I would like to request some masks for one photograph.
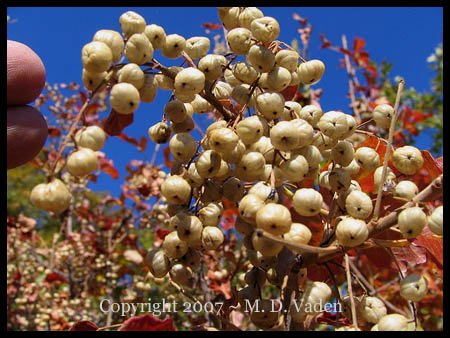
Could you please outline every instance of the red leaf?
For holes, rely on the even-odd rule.
[[[90,321],[77,321],[79,322],[75,322],[69,330],[70,331],[97,331],[98,328],[96,324]]]
[[[440,269],[443,269],[443,241],[442,237],[438,237],[434,235],[428,228],[425,228],[421,234],[417,238],[413,240],[414,245],[425,248],[428,253],[430,257],[436,264]]]
[[[164,240],[165,236],[166,236],[172,231],[170,230],[158,228],[156,231],[157,238],[161,240]]]
[[[86,93],[82,91],[79,92],[81,100],[81,104],[83,104],[87,101],[87,97],[88,97]]]
[[[363,49],[365,47],[366,43],[364,39],[356,37],[354,40],[353,44],[353,48],[355,51],[359,51]]]
[[[115,167],[112,160],[107,158],[106,157],[103,153],[103,157],[101,154],[99,157],[99,164],[100,170],[111,176],[114,179],[118,179],[119,177],[119,173],[117,169]]]
[[[209,23],[204,23],[203,22],[202,27],[209,30],[217,30],[222,29],[222,25],[217,23],[207,22]]]
[[[321,48],[329,48],[331,46],[331,42],[322,34],[321,35],[320,33],[319,38],[322,43]]]
[[[143,151],[146,149],[147,142],[147,138],[143,136],[138,140],[122,132],[119,136],[119,138],[127,142],[132,144],[137,147],[138,150],[142,152]]]
[[[49,126],[48,129],[48,135],[53,138],[53,137],[57,137],[61,136],[61,132],[57,127]]]
[[[407,264],[410,264],[414,266],[425,263],[427,261],[426,256],[426,249],[415,245],[411,245],[407,247],[395,247],[391,248],[392,252],[396,258],[403,273],[407,272]]]
[[[134,117],[134,113],[128,114],[120,114],[112,109],[109,116],[101,122],[102,127],[106,133],[112,136],[116,136],[120,135],[123,129],[130,125],[133,121]]]
[[[293,99],[296,94],[298,89],[298,85],[293,85],[295,86],[290,86],[284,89],[281,93],[284,97],[286,101],[289,101]]]
[[[167,318],[163,320],[161,320],[149,313],[142,315],[133,317],[125,321],[120,327],[117,331],[176,331],[171,318]]]
[[[221,225],[224,230],[228,230],[233,228],[235,224],[236,217],[234,217],[238,215],[238,210],[237,208],[233,208],[231,209],[227,209],[223,212],[223,216],[221,221]]]
[[[168,168],[172,168],[174,161],[170,159],[170,151],[169,147],[165,147],[163,151],[164,159],[165,166]]]
[[[58,273],[54,272],[51,272],[46,276],[45,281],[49,283],[58,282],[63,282],[63,283],[67,282],[67,279],[65,277]]]

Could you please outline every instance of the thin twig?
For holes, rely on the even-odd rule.
[[[347,281],[347,286],[348,292],[350,299],[351,309],[352,319],[352,323],[355,328],[358,328],[358,324],[357,319],[355,302],[354,300],[352,286],[351,274],[350,273],[349,258],[347,253],[344,254],[345,260],[345,266]]]
[[[391,151],[396,120],[399,107],[400,101],[403,91],[404,85],[404,81],[400,79],[398,86],[395,104],[394,107],[394,113],[392,117],[390,126],[389,130],[388,143],[384,159],[383,168],[381,178],[381,183],[378,188],[376,201],[374,209],[373,217],[374,221],[378,219],[381,205],[382,193],[383,188],[387,173],[387,167]]]
[[[357,103],[355,95],[354,84],[353,79],[354,75],[354,71],[352,69],[349,56],[345,53],[344,52],[344,57],[346,68],[346,70],[348,74],[349,79],[348,79],[351,104],[355,117],[357,125],[361,123],[361,118],[359,110],[357,107]],[[347,40],[345,35],[343,35],[342,38],[342,44],[344,49],[348,49]]]

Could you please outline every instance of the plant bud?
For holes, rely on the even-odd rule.
[[[202,234],[202,245],[205,250],[215,250],[222,244],[224,240],[224,236],[222,232],[218,227],[212,226],[207,226],[203,229]]]
[[[420,302],[426,295],[428,291],[427,280],[416,272],[405,277],[400,283],[400,294],[405,300],[416,302]]]
[[[188,204],[191,194],[191,188],[189,184],[186,180],[179,176],[173,175],[175,176],[168,176],[165,180],[161,185],[161,193],[166,200],[170,203],[183,205],[184,204]]]
[[[135,12],[131,11],[127,11],[120,16],[119,20],[121,27],[122,31],[126,37],[129,37],[136,33],[141,33],[145,30],[146,24],[145,19],[140,15]]]
[[[270,72],[273,68],[275,64],[275,56],[270,49],[260,45],[252,45],[248,51],[248,61],[258,72],[262,73],[266,73]]]
[[[96,32],[93,38],[93,41],[97,41],[105,43],[111,50],[112,54],[112,62],[118,62],[122,56],[124,48],[124,41],[121,35],[117,32],[113,30],[107,30],[103,29]]]
[[[349,215],[355,218],[364,220],[369,217],[373,210],[373,206],[371,198],[365,193],[361,191],[355,190],[350,193],[347,197],[345,203],[345,208]]]
[[[169,34],[171,35],[167,35],[164,43],[161,48],[162,53],[165,57],[170,58],[176,58],[180,56],[182,51],[184,50],[186,45],[186,41],[185,38],[177,34]]]
[[[166,35],[165,31],[162,27],[155,24],[150,24],[152,25],[147,25],[145,28],[144,33],[148,39],[151,43],[154,49],[161,49],[162,47],[165,43],[166,39]]]
[[[128,83],[118,83],[113,86],[110,95],[110,102],[111,106],[117,113],[122,114],[130,114],[137,110],[139,106],[140,102],[140,96],[138,90],[132,85]]]
[[[208,52],[210,48],[210,40],[206,37],[192,37],[186,40],[186,44],[184,50],[188,56],[192,59],[194,59],[203,58]]]
[[[427,218],[425,212],[419,207],[411,207],[401,211],[398,216],[398,224],[400,231],[405,238],[414,238],[420,235],[427,222]]]
[[[98,151],[104,146],[106,139],[106,134],[103,129],[98,126],[89,126],[81,129],[75,134],[75,141],[78,146],[84,148],[88,148],[94,151]]]
[[[319,82],[322,77],[325,70],[325,66],[323,62],[319,60],[309,60],[311,61],[304,62],[299,65],[297,71],[299,75],[301,82],[308,85],[311,85]]]
[[[188,244],[184,241],[181,240],[178,236],[177,231],[172,231],[172,232],[165,236],[162,246],[163,249],[166,256],[173,259],[177,259],[180,258],[187,253],[188,249]]]
[[[443,206],[440,206],[435,209],[434,209],[432,213],[428,218],[428,227],[434,234],[439,236],[443,236]]]
[[[98,169],[98,160],[97,155],[92,149],[86,148],[80,148],[79,150],[75,151],[68,156],[67,163],[67,168],[70,174],[74,176],[84,176],[89,174],[94,171]]]
[[[313,189],[309,188],[303,188],[296,191],[293,198],[293,207],[300,215],[310,217],[308,216],[313,216],[319,214],[322,207],[323,201],[322,195],[317,191]]]
[[[355,247],[361,245],[368,238],[369,232],[367,225],[364,221],[350,217],[346,217],[337,224],[336,234],[336,238],[340,245],[347,247]]]
[[[98,41],[94,41],[87,44],[82,48],[82,59],[83,67],[88,71],[94,73],[100,73],[104,72],[108,70],[112,62],[112,52],[108,45],[102,42]]]
[[[394,167],[402,173],[406,175],[414,175],[417,171],[423,167],[424,162],[421,151],[415,147],[411,146],[402,146],[404,147],[397,148],[394,152],[392,156],[392,160]]]
[[[128,40],[125,47],[125,55],[129,61],[138,65],[142,65],[146,63],[151,61],[153,57],[154,51],[153,47],[150,42],[147,38],[145,34],[141,33],[133,34]]]
[[[281,235],[289,231],[292,221],[291,215],[288,208],[283,205],[272,203],[267,204],[257,211],[255,220],[257,227],[262,229],[274,235]]]
[[[68,188],[61,180],[57,179],[53,179],[50,183],[42,183],[35,186],[32,190],[30,194],[30,200],[32,204],[38,208],[46,211],[50,211],[56,213],[60,213],[68,208],[72,199],[72,195]]]

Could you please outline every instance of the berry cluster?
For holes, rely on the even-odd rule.
[[[210,54],[210,40],[206,37],[186,38],[177,34],[167,34],[163,28],[154,24],[148,25],[144,18],[135,12],[125,12],[119,19],[122,31],[99,30],[82,50],[84,86],[94,94],[102,87],[108,88],[111,108],[118,114],[131,114],[143,103],[153,102],[159,89],[171,91],[172,97],[165,105],[162,120],[148,129],[149,137],[157,144],[167,143],[175,163],[161,185],[161,194],[166,206],[164,210],[170,217],[167,223],[170,231],[160,246],[150,251],[144,259],[155,279],[168,275],[175,284],[188,285],[199,266],[203,253],[218,249],[226,239],[220,223],[224,210],[223,198],[236,203],[239,213],[235,223],[250,263],[244,277],[246,286],[239,291],[239,302],[261,299],[261,288],[267,283],[276,283],[273,275],[277,255],[284,249],[296,254],[302,253],[294,244],[308,245],[312,236],[311,230],[304,224],[293,221],[293,211],[304,218],[327,214],[322,191],[333,193],[342,213],[334,224],[335,244],[347,248],[359,247],[369,238],[370,231],[368,223],[374,210],[372,197],[362,190],[355,178],[362,171],[374,176],[375,190],[391,182],[395,198],[412,201],[419,191],[414,182],[398,178],[390,167],[384,169],[378,153],[372,148],[355,146],[354,138],[358,127],[354,117],[337,110],[325,111],[315,105],[303,105],[286,99],[282,92],[288,87],[301,85],[310,86],[320,81],[326,69],[321,60],[304,60],[297,51],[279,40],[280,28],[278,21],[254,7],[218,7],[218,14],[227,32],[226,39],[230,53],[223,55]],[[78,177],[87,175],[98,167],[96,153],[105,144],[106,133],[99,127],[91,126],[78,131],[74,138],[76,149],[67,157],[66,168],[70,174]],[[420,206],[403,209],[398,218],[398,229],[405,238],[416,238],[427,225],[437,235],[442,235],[443,217],[442,206],[427,216]],[[67,209],[71,201],[71,193],[62,181],[55,178],[48,183],[36,186],[31,193],[31,202],[41,209],[57,213]],[[374,330],[408,329],[408,319],[398,314],[389,315],[382,301],[375,297],[365,297],[359,304],[359,312],[366,321],[375,324]],[[425,164],[421,153],[416,147],[404,146],[393,151],[391,159],[396,171],[406,176],[415,174]],[[400,293],[407,301],[420,301],[427,292],[427,280],[417,275],[410,275],[401,282]],[[329,301],[332,291],[326,283],[307,281],[298,300],[313,304]],[[396,112],[392,106],[382,103],[373,110],[373,119],[379,128],[388,129]],[[219,118],[209,125],[204,136],[198,141],[193,136],[195,115],[215,112]],[[280,312],[255,313],[250,317],[255,325],[267,329],[275,327],[280,320]],[[153,58],[157,50],[168,59],[185,58],[187,67],[165,67]],[[291,308],[290,315],[294,322],[303,322],[308,314],[301,308]],[[302,181],[309,178],[317,181],[321,190],[302,187]],[[238,109],[233,110],[220,103],[228,100]],[[268,299],[263,299],[262,308],[272,306]],[[322,167],[326,161],[332,162],[325,171]]]

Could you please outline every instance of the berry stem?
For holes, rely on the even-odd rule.
[[[404,86],[404,81],[400,79],[398,86],[395,104],[394,107],[394,112],[389,129],[388,142],[384,159],[382,174],[380,182],[377,193],[377,197],[374,209],[373,218],[375,221],[378,219],[381,205],[382,193],[383,188],[387,173],[387,168],[392,146],[396,120],[398,113],[400,101],[403,92]]]

